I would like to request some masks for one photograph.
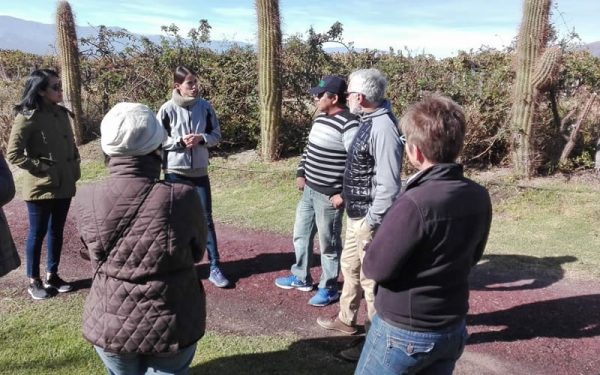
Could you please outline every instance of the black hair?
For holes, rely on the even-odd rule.
[[[45,91],[48,87],[51,76],[52,77],[60,78],[59,77],[56,71],[49,69],[40,69],[34,71],[27,77],[23,93],[20,102],[14,106],[14,113],[22,113],[27,110],[41,109],[44,103],[42,96],[40,96],[39,91]]]
[[[179,66],[175,68],[173,76],[173,79],[175,83],[182,84],[185,80],[185,78],[189,75],[196,75],[192,70],[184,66]]]

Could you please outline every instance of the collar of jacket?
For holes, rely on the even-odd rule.
[[[22,115],[24,116],[28,119],[32,117],[35,113],[47,113],[52,114],[60,112],[61,110],[66,112],[70,115],[72,116],[72,113],[66,108],[60,105],[56,104],[45,104],[39,108],[27,110],[22,111]]]
[[[153,179],[157,179],[160,177],[161,165],[161,158],[153,153],[142,156],[128,156],[110,157],[108,164],[108,168],[111,176],[120,177],[145,177]]]
[[[463,166],[455,163],[439,163],[441,164],[436,164],[420,172],[413,176],[407,181],[406,190],[416,187],[430,180],[455,180],[463,178]]]
[[[390,113],[391,113],[391,103],[387,100],[383,100],[380,105],[375,111],[371,112],[363,112],[359,115],[361,119],[361,120],[365,120],[369,118],[372,118],[384,115]]]
[[[178,89],[174,89],[172,92],[172,99],[175,104],[181,107],[186,108],[192,106],[200,100],[200,98],[198,97],[185,97],[180,94],[177,90]]]

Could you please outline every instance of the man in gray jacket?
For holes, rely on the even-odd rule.
[[[370,321],[375,314],[374,301],[374,292],[375,282],[366,278],[361,269],[365,245],[370,242],[376,230],[399,191],[401,186],[400,173],[402,167],[403,139],[396,125],[397,121],[391,111],[389,102],[383,98],[387,82],[382,73],[376,69],[361,69],[350,74],[347,96],[350,110],[359,115],[359,128],[348,153],[344,178],[343,195],[348,216],[344,248],[341,257],[341,268],[344,279],[344,283],[340,300],[340,310],[338,315],[332,319],[318,318],[317,322],[323,328],[349,334],[357,333],[356,320],[363,292],[366,301],[368,316],[364,326],[368,329]],[[361,340],[355,345],[339,353],[344,359],[358,361],[363,341]]]

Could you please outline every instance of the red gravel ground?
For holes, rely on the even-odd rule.
[[[546,263],[555,265],[552,270],[541,275],[527,268],[527,256],[485,256],[485,262],[475,269],[472,276],[471,308],[468,319],[471,336],[463,357],[459,360],[455,374],[587,374],[600,375],[600,284],[595,280],[584,281],[564,279],[561,264],[576,259],[568,257],[548,259]],[[327,350],[341,348],[340,340],[334,340],[332,334],[319,328],[315,322],[318,315],[333,316],[338,310],[337,304],[322,308],[311,307],[307,303],[310,293],[281,290],[272,283],[276,277],[287,275],[294,258],[290,236],[246,230],[224,225],[217,225],[218,236],[223,270],[236,284],[230,289],[218,289],[206,280],[208,269],[205,263],[199,266],[208,297],[208,329],[225,334],[256,335],[294,334],[305,340],[331,338],[337,345],[326,347]],[[80,244],[73,222],[69,219],[65,232],[65,242],[60,270],[62,277],[75,282],[80,293],[86,293],[90,283],[91,269],[87,262],[79,258],[78,249]],[[27,214],[24,202],[16,199],[4,208],[19,250],[23,255],[23,244],[27,229]],[[0,296],[12,295],[27,297],[24,271],[22,267],[0,280]],[[500,272],[495,265],[512,257],[523,268]],[[318,266],[312,271],[315,279],[321,274]],[[365,314],[361,311],[361,321]]]

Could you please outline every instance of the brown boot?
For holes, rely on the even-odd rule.
[[[352,325],[348,325],[340,321],[338,317],[332,318],[325,318],[319,317],[316,322],[323,328],[329,330],[333,330],[341,332],[345,334],[352,335],[357,333],[357,328]]]

